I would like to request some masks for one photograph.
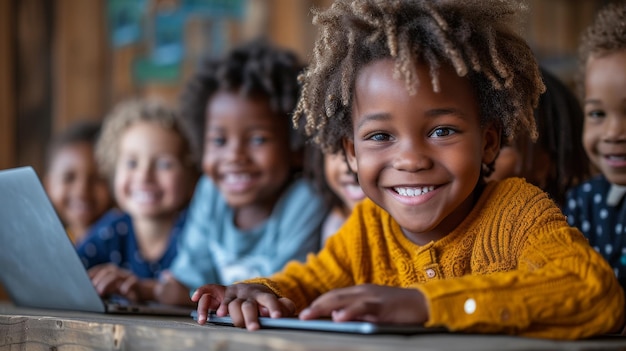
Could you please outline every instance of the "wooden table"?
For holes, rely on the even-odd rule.
[[[219,326],[199,326],[191,318],[112,315],[64,311],[38,310],[15,307],[7,303],[0,303],[0,350],[139,350],[282,350],[286,351],[333,350],[541,350],[626,350],[626,337],[607,337],[577,341],[557,341],[495,335],[427,334],[409,336],[383,335],[378,336],[278,330],[262,330],[250,333],[242,329]]]

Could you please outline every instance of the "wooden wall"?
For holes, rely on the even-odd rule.
[[[16,150],[15,139],[15,92],[14,87],[15,83],[14,70],[14,40],[15,35],[14,4],[12,1],[0,1],[0,78],[0,119],[0,170],[15,165],[15,154]]]
[[[139,85],[132,80],[131,65],[141,52],[141,47],[133,45],[112,50],[109,44],[105,11],[107,0],[1,0],[0,5],[0,113],[0,169],[31,164],[39,173],[43,172],[46,145],[51,135],[78,119],[101,119],[116,101],[135,96],[159,96],[176,103],[180,87],[193,70],[194,64],[186,65],[178,84],[164,84],[156,83]],[[597,9],[610,0],[526,0],[530,10],[522,32],[544,66],[569,82],[575,69],[575,51],[581,31],[590,23]],[[310,7],[326,8],[333,0],[248,0],[249,14],[243,23],[232,25],[232,35],[228,40],[234,41],[265,33],[277,43],[294,49],[305,61],[309,59],[316,32],[311,23]],[[191,29],[185,34],[191,41],[200,42],[204,40],[202,33]]]

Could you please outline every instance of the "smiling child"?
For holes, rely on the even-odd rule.
[[[218,316],[230,315],[236,325],[258,330],[258,316],[280,317],[298,315],[300,319],[330,317],[337,322],[360,320],[373,322],[441,326],[453,331],[512,334],[536,337],[575,339],[618,330],[624,319],[624,296],[607,262],[591,248],[578,230],[569,226],[557,205],[541,190],[517,177],[485,184],[503,139],[522,129],[536,137],[532,110],[544,88],[535,59],[528,45],[508,27],[517,14],[516,3],[501,1],[408,1],[338,0],[328,11],[317,13],[313,22],[321,26],[321,37],[316,43],[314,60],[302,77],[303,90],[295,117],[306,119],[306,132],[328,153],[343,149],[368,198],[356,206],[347,222],[328,242],[319,254],[309,256],[306,263],[290,263],[284,270],[268,278],[253,279],[229,286],[207,285],[198,289],[191,298],[198,303],[198,323],[205,323],[208,310],[215,310]]]

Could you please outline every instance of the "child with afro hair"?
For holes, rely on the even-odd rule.
[[[569,226],[559,207],[540,189],[518,177],[485,183],[504,139],[524,130],[536,138],[533,110],[544,87],[535,58],[527,44],[508,27],[522,5],[500,0],[461,1],[425,0],[420,1],[338,0],[326,11],[317,13],[313,21],[322,28],[313,61],[302,77],[303,89],[294,121],[306,120],[306,132],[329,153],[342,148],[367,198],[356,206],[348,220],[317,255],[310,255],[305,263],[291,263],[272,277],[253,279],[229,286],[207,285],[198,289],[191,298],[198,303],[198,321],[205,324],[209,310],[215,310],[218,316],[230,315],[236,325],[258,330],[258,316],[275,318],[296,315],[305,320],[328,317],[337,322],[358,320],[382,323],[417,324],[463,332],[500,333],[559,339],[577,339],[618,330],[624,319],[624,295],[607,262],[591,248],[578,230]]]
[[[303,67],[291,51],[277,47],[265,40],[260,39],[238,46],[224,57],[206,61],[189,83],[183,96],[183,113],[195,126],[197,143],[203,141],[202,167],[204,175],[200,180],[193,198],[179,253],[168,274],[164,276],[156,291],[161,302],[182,305],[193,305],[189,292],[207,283],[227,284],[261,275],[269,275],[281,269],[290,260],[304,260],[308,253],[318,251],[320,226],[327,211],[321,198],[315,193],[311,184],[301,176],[304,142],[301,134],[292,127],[291,121],[299,93],[297,77]]]

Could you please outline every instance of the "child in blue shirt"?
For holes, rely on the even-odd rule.
[[[297,77],[302,67],[294,54],[287,50],[275,47],[266,41],[257,40],[236,48],[224,57],[206,61],[188,85],[183,96],[183,113],[195,127],[197,143],[203,140],[202,176],[194,194],[179,253],[168,273],[154,291],[160,302],[172,304],[193,305],[189,292],[207,283],[228,284],[255,276],[271,274],[279,270],[290,260],[304,260],[308,253],[317,251],[319,247],[319,229],[327,211],[322,201],[308,182],[298,176],[302,168],[303,143],[302,136],[292,127],[291,118],[299,93]]]
[[[95,158],[95,145],[100,132],[101,123],[85,120],[74,123],[53,138],[47,150],[46,169],[43,181],[47,193],[58,215],[65,227],[70,240],[77,246],[82,242],[92,225],[98,220],[112,207],[113,201],[106,179],[102,176]]]
[[[626,207],[623,202],[626,191],[626,23],[626,3],[608,5],[599,12],[594,23],[585,31],[580,47],[580,63],[582,71],[579,89],[583,98],[584,120],[582,143],[591,162],[601,174],[572,189],[568,194],[563,211],[567,215],[569,224],[578,227],[588,239],[590,244],[611,264],[622,288],[626,288],[626,240],[624,240],[626,223]]]
[[[177,253],[178,238],[186,217],[186,208],[190,200],[197,177],[197,167],[194,162],[194,152],[179,114],[174,110],[154,101],[128,101],[118,105],[104,122],[102,134],[96,146],[96,155],[103,171],[111,182],[115,199],[119,208],[110,211],[95,224],[85,240],[77,249],[97,291],[104,296],[114,294],[123,295],[132,300],[152,300],[154,286],[161,271],[169,267]]]

